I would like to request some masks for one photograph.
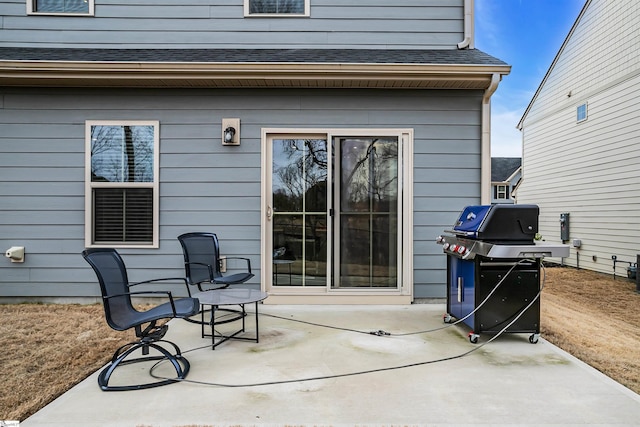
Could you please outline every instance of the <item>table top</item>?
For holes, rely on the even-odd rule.
[[[235,288],[227,288],[223,289],[211,290],[195,293],[191,297],[199,299],[200,304],[209,305],[232,305],[252,303],[264,300],[268,297],[267,293],[255,289]]]

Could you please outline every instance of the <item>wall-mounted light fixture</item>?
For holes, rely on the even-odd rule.
[[[235,128],[234,128],[230,126],[224,130],[224,137],[223,139],[226,144],[228,144],[232,143],[236,132]]]
[[[240,145],[240,118],[222,118],[222,134],[221,138],[222,142],[222,145]]]

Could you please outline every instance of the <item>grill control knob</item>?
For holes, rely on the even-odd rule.
[[[458,246],[457,251],[456,249],[457,253],[462,254],[466,252],[466,247],[461,245],[462,246]]]

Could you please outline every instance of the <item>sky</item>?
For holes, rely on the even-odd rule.
[[[511,73],[503,78],[491,100],[491,123],[492,157],[521,157],[522,151],[521,133],[516,127],[584,5],[586,0],[475,0],[475,47],[480,50],[511,65]]]

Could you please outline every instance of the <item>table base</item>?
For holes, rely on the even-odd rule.
[[[238,310],[223,308],[213,305],[211,310],[201,310],[201,334],[202,338],[206,338],[211,337],[213,351],[219,345],[231,339],[246,341],[259,342],[258,304],[258,302],[255,302],[255,324],[256,330],[255,337],[246,337],[237,335],[245,332],[246,325],[245,321],[248,314],[245,309],[245,304],[240,304],[240,309]],[[217,333],[215,327],[218,325],[234,322],[239,320],[243,321],[240,329],[227,334]],[[230,313],[231,317],[221,320],[216,320],[215,316],[217,312],[225,312]],[[209,321],[205,319],[206,311],[210,313]],[[207,333],[206,327],[211,328],[211,333]]]

